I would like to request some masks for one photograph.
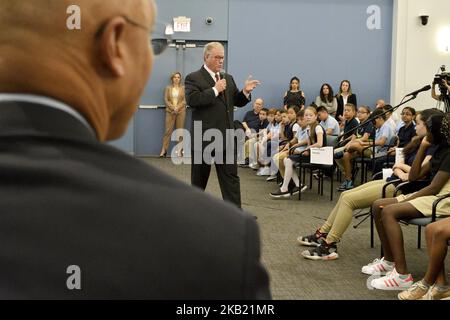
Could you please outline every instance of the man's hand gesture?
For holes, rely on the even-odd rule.
[[[248,95],[249,94],[259,85],[262,83],[258,80],[252,79],[252,76],[250,75],[245,82],[243,92]]]

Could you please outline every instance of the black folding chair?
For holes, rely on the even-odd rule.
[[[330,201],[334,200],[333,199],[333,190],[334,186],[333,181],[333,174],[335,167],[335,162],[331,165],[317,164],[313,164],[309,162],[303,162],[301,157],[300,160],[296,165],[295,168],[298,169],[298,173],[299,181],[302,181],[304,185],[305,183],[306,169],[309,169],[310,173],[310,189],[312,189],[312,185],[313,179],[312,180],[313,171],[318,170],[318,193],[323,196],[324,177],[325,173],[330,173],[331,178],[330,187]],[[301,200],[301,192],[299,192],[299,200]],[[303,155],[306,150],[305,150],[300,154]],[[303,176],[302,174],[303,171]]]
[[[443,217],[437,217],[436,214],[438,204],[445,199],[450,197],[450,193],[438,197],[433,203],[432,206],[432,213],[431,217],[415,218],[416,219],[404,220],[404,222],[408,225],[416,225],[418,228],[418,241],[417,245],[419,250],[421,247],[421,227],[425,227],[429,224],[442,219],[446,218],[445,216]]]

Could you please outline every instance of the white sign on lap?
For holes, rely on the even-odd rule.
[[[322,148],[311,148],[310,153],[310,163],[312,164],[333,165],[333,161],[334,157],[333,147],[324,147]]]

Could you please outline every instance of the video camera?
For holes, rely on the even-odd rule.
[[[433,84],[438,84],[441,92],[446,92],[447,90],[447,88],[443,82],[445,79],[449,85],[450,83],[450,72],[446,72],[446,66],[444,65],[443,64],[440,68],[441,72],[440,74],[436,74],[433,81]]]

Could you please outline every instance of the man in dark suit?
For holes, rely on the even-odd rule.
[[[236,147],[234,137],[234,107],[244,107],[250,100],[250,94],[259,83],[259,81],[248,78],[245,83],[243,91],[239,91],[232,76],[221,72],[224,60],[224,46],[217,42],[207,43],[204,52],[204,64],[201,69],[188,75],[185,80],[186,98],[188,105],[193,108],[192,117],[193,123],[191,133],[192,140],[191,147],[192,153],[191,184],[205,190],[209,177],[213,157],[222,194],[224,200],[231,202],[240,208],[241,204],[240,183],[237,171]],[[219,135],[213,143],[215,144],[211,154],[205,154],[209,143],[205,137],[209,136],[208,131]],[[197,144],[197,140],[202,142]]]
[[[152,67],[153,55],[148,43],[148,36],[155,19],[155,9],[152,0],[58,0],[1,0],[0,5],[0,240],[0,299],[129,299],[270,299],[268,276],[260,261],[259,230],[252,217],[232,206],[216,200],[103,143],[121,136],[136,108]],[[78,5],[83,15],[82,30],[69,30],[60,15],[72,4]]]

